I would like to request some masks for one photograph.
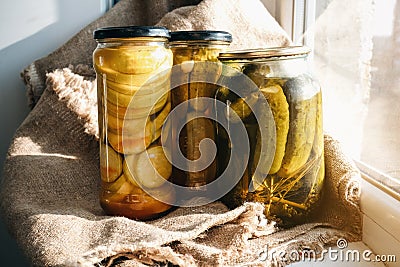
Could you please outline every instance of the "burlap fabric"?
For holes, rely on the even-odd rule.
[[[92,23],[69,42],[51,55],[32,64],[25,74],[32,90],[41,82],[40,77],[48,70],[46,88],[35,107],[16,132],[5,164],[0,194],[2,214],[10,230],[34,266],[135,266],[173,264],[180,266],[249,266],[284,265],[296,259],[274,258],[281,251],[311,249],[320,252],[324,246],[334,244],[340,236],[350,241],[361,240],[361,218],[358,204],[359,196],[359,174],[353,163],[342,154],[339,143],[329,137],[325,137],[326,179],[323,190],[322,207],[309,218],[309,222],[288,230],[278,229],[274,223],[265,219],[262,206],[256,203],[248,203],[230,212],[223,204],[218,202],[196,208],[180,208],[160,219],[147,222],[140,222],[120,217],[105,216],[99,204],[98,193],[99,188],[98,143],[94,135],[97,129],[96,107],[96,91],[93,71],[90,67],[92,49],[78,49],[92,42],[91,30],[102,24],[135,24],[130,17],[128,22],[111,17],[129,17],[141,1],[126,0],[122,2],[97,22]],[[244,3],[262,7],[258,1],[237,1],[236,7],[220,0],[206,0],[197,6],[178,10],[181,18],[186,11],[192,13],[202,9],[213,14],[213,9],[218,8],[218,12],[234,12],[225,26],[234,23],[245,26],[253,17],[241,13]],[[241,35],[252,36],[248,27],[246,32],[238,28],[233,34],[236,39]],[[68,61],[72,64],[82,63],[87,65],[69,66]],[[172,22],[170,13],[164,19]],[[216,17],[212,15],[205,23],[212,21]],[[188,16],[184,21],[189,21],[196,18]],[[236,21],[240,17],[246,20]],[[164,1],[165,6],[172,7]],[[264,8],[265,16],[269,15]]]
[[[35,61],[26,68],[22,76],[27,86],[27,92],[29,105],[33,107],[37,102],[45,88],[46,73],[58,68],[64,68],[71,64],[79,64],[92,65],[92,53],[96,46],[96,42],[93,38],[93,31],[97,28],[101,27],[114,26],[139,25],[154,25],[167,13],[181,6],[194,5],[198,4],[202,0],[121,0],[104,15],[87,26],[67,42],[48,56]]]

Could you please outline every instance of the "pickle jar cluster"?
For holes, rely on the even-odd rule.
[[[277,220],[283,226],[289,226],[303,222],[319,203],[324,176],[322,105],[320,86],[310,73],[308,64],[309,48],[299,46],[251,50],[227,51],[232,40],[231,34],[223,31],[181,31],[171,32],[164,27],[150,26],[101,27],[93,33],[98,45],[92,56],[97,79],[101,187],[100,192],[100,203],[105,213],[141,220],[157,218],[170,211],[180,198],[178,187],[189,188],[202,196],[207,196],[207,191],[220,195],[220,200],[230,208],[234,208],[247,201],[264,203],[266,216]],[[206,139],[213,142],[217,149],[216,156],[204,167],[201,144]],[[234,167],[226,176],[231,184],[228,190],[218,188],[218,181],[229,165]],[[242,124],[247,140],[231,139],[238,124]],[[249,144],[247,153],[231,153],[238,143]],[[175,166],[176,158],[180,153],[185,159],[183,166]],[[216,106],[223,103],[223,111]],[[245,170],[237,169],[241,165]],[[213,188],[207,187],[212,182]]]
[[[206,190],[206,185],[213,181],[216,177],[216,158],[205,167],[199,166],[205,161],[200,159],[201,155],[199,147],[202,140],[208,139],[215,143],[216,139],[213,121],[206,116],[213,113],[213,101],[217,88],[216,83],[220,77],[222,69],[221,64],[218,64],[218,58],[219,54],[227,49],[232,41],[232,37],[230,33],[222,31],[209,31],[179,31],[171,32],[170,45],[173,55],[173,63],[177,74],[174,84],[177,85],[171,92],[171,101],[173,109],[182,104],[178,112],[176,112],[172,118],[172,140],[178,140],[178,143],[172,145],[172,158],[178,154],[178,149],[180,149],[187,162],[182,164],[181,168],[173,166],[173,178],[175,183],[195,190],[199,193]],[[184,125],[181,131],[178,131],[180,125]]]
[[[324,176],[324,154],[321,93],[320,86],[310,72],[308,61],[309,49],[301,46],[292,47],[234,51],[219,54],[219,60],[224,64],[224,74],[222,78],[234,85],[238,83],[240,79],[251,79],[250,83],[242,83],[255,85],[253,89],[244,87],[239,93],[221,85],[216,94],[216,99],[225,103],[227,107],[226,112],[220,112],[217,117],[218,121],[226,121],[227,125],[243,124],[246,130],[250,148],[247,165],[239,181],[233,189],[222,198],[223,202],[231,208],[237,207],[244,202],[251,201],[262,202],[265,206],[265,212],[267,216],[276,220],[283,226],[289,226],[303,222],[319,203]],[[235,144],[230,141],[229,127],[224,128],[217,124],[218,166],[218,174],[222,173],[228,164],[229,152]],[[268,116],[255,117],[255,111],[263,106],[266,99],[273,123],[268,123]],[[266,134],[262,137],[259,130],[266,126]],[[244,161],[244,157],[231,160],[239,162]],[[232,117],[233,112],[237,115]]]
[[[97,29],[93,34],[98,44],[93,54],[93,61],[97,79],[99,125],[101,185],[100,203],[106,214],[123,216],[134,219],[146,220],[157,217],[170,210],[175,197],[174,191],[166,181],[170,179],[172,172],[172,165],[168,160],[160,141],[161,130],[171,109],[170,84],[170,73],[173,62],[173,55],[168,46],[169,30],[163,27],[141,26],[129,26],[125,27],[110,27]]]

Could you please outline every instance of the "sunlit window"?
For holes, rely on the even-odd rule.
[[[314,53],[313,58],[314,71],[321,84],[324,96],[324,127],[326,131],[340,141],[346,153],[364,166],[368,166],[389,177],[400,179],[400,0],[387,0],[383,1],[371,0],[276,0],[263,0],[266,7],[293,39],[294,44],[304,44],[312,47]]]
[[[371,84],[370,99],[367,118],[364,127],[363,148],[361,156],[361,160],[383,171],[390,176],[400,179],[400,70],[400,0],[387,0],[385,1],[376,1],[376,5],[373,32],[373,52],[371,66]]]

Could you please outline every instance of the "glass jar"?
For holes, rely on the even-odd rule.
[[[174,158],[177,154],[178,148],[189,162],[181,164],[183,168],[180,168],[174,164],[173,169],[173,178],[175,183],[182,186],[189,187],[194,190],[205,191],[206,185],[214,180],[216,175],[216,163],[215,154],[213,160],[207,165],[203,159],[208,157],[200,153],[200,141],[207,139],[215,142],[215,131],[213,122],[208,115],[212,114],[214,96],[217,88],[216,82],[217,82],[221,73],[221,66],[218,62],[218,57],[219,53],[225,51],[232,41],[232,37],[230,33],[222,31],[177,31],[171,33],[170,45],[174,58],[173,63],[180,71],[176,82],[177,86],[171,90],[171,100],[173,109],[182,104],[184,105],[174,115],[172,122],[172,140],[178,140],[179,144],[172,145],[173,151],[172,156],[173,162],[178,162]],[[176,131],[181,128],[177,125],[184,125],[181,131]]]
[[[169,92],[170,84],[170,75],[173,59],[171,51],[168,47],[169,31],[163,27],[139,26],[129,26],[125,27],[110,27],[97,29],[93,34],[98,44],[93,54],[93,63],[97,75],[100,153],[101,188],[100,203],[105,212],[110,215],[117,215],[135,219],[145,220],[157,217],[170,209],[174,198],[174,192],[166,181],[171,177],[172,167],[167,159],[160,141],[161,129],[171,108]]]
[[[278,221],[281,226],[291,226],[305,221],[309,213],[317,206],[324,177],[324,167],[322,113],[321,93],[320,86],[310,73],[307,60],[310,50],[305,47],[292,47],[234,51],[220,54],[219,59],[224,65],[224,74],[222,78],[233,84],[238,84],[241,76],[245,75],[246,79],[250,78],[255,85],[255,90],[244,88],[239,92],[234,92],[226,87],[220,87],[216,94],[216,99],[224,102],[227,106],[226,112],[217,114],[218,121],[227,120],[227,124],[243,123],[247,131],[250,149],[247,165],[242,177],[233,189],[221,199],[231,209],[247,201],[253,201],[265,203],[265,215]],[[223,128],[217,125],[218,163],[218,174],[222,173],[227,165],[228,153],[233,145],[227,137],[231,133]],[[254,113],[262,106],[266,99],[270,111],[273,124],[268,123],[265,111],[257,118]],[[266,134],[261,135],[259,130],[266,127]],[[239,116],[231,116],[233,111]],[[244,159],[231,159],[240,161]]]

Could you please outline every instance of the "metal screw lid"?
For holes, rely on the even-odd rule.
[[[93,35],[95,39],[100,40],[98,39],[116,38],[120,38],[143,37],[160,37],[169,38],[170,34],[168,29],[164,27],[152,26],[124,26],[122,27],[108,27],[100,28],[94,31]]]
[[[170,33],[171,37],[170,42],[179,41],[213,41],[232,42],[232,35],[229,33],[225,31],[202,30],[201,30],[197,31],[174,31]]]
[[[227,59],[243,59],[260,58],[264,58],[279,57],[286,56],[307,55],[311,51],[309,47],[303,46],[290,46],[286,47],[278,47],[258,49],[238,50],[234,50],[220,53],[218,58],[222,60]]]

